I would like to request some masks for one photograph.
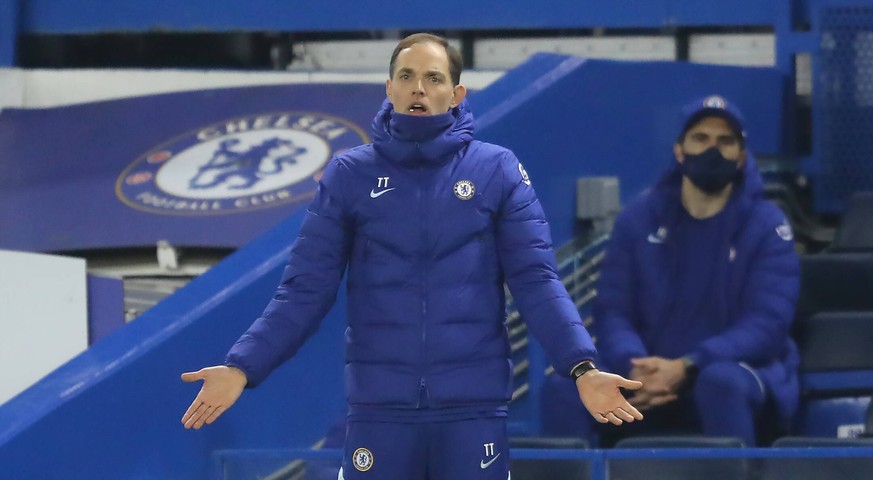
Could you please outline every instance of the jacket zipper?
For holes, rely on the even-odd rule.
[[[419,257],[420,262],[421,282],[421,347],[420,386],[418,407],[427,407],[429,402],[426,381],[427,354],[426,349],[427,327],[427,278],[428,258],[427,247],[428,239],[427,228],[426,187],[424,166],[419,166],[419,188],[417,193],[418,197],[421,223],[421,247]],[[420,148],[417,143],[416,148]]]

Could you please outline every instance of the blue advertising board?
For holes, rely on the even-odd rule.
[[[369,141],[369,125],[385,94],[383,85],[314,84],[237,88],[165,94],[45,109],[8,109],[0,112],[0,248],[34,251],[60,251],[149,246],[162,239],[181,246],[236,248],[258,236],[311,199],[321,172],[332,155]]]

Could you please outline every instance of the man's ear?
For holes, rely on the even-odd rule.
[[[743,169],[745,166],[747,158],[747,154],[745,150],[741,150],[738,161],[738,169]]]
[[[465,86],[459,84],[459,85],[455,86],[453,90],[453,98],[451,104],[450,103],[451,108],[457,107],[463,100],[466,97],[467,91]]]
[[[676,143],[674,143],[673,150],[674,155],[678,163],[682,164],[683,162],[684,164],[684,153],[680,144]]]
[[[393,98],[392,100],[390,92],[391,80],[389,79],[387,80],[386,81],[385,87],[386,91],[386,96],[393,104]]]

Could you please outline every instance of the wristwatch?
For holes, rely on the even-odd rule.
[[[571,369],[571,375],[574,381],[589,371],[596,370],[596,366],[592,361],[588,360],[589,361],[584,361],[578,364]]]
[[[682,364],[686,371],[686,374],[696,373],[697,369],[697,366],[691,358],[686,356],[680,358]]]

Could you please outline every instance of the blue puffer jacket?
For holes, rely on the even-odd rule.
[[[560,373],[569,372],[573,364],[595,356],[593,344],[556,272],[549,228],[530,183],[511,150],[472,140],[473,118],[465,103],[443,115],[419,117],[397,114],[387,101],[374,120],[374,143],[343,152],[329,163],[291,252],[290,259],[277,293],[263,314],[230,350],[226,363],[243,369],[253,387],[296,351],[316,329],[333,302],[344,270],[348,266],[348,327],[346,333],[346,391],[350,405],[416,409],[425,400],[430,408],[503,404],[511,397],[511,364],[505,312],[504,281],[509,285],[520,312]]]
[[[713,250],[723,254],[714,259],[714,278],[701,278],[699,282],[709,282],[707,301],[716,307],[708,311],[721,311],[721,318],[700,319],[715,325],[721,332],[693,345],[683,341],[687,332],[670,330],[665,327],[676,294],[678,258],[684,254],[670,238],[683,208],[680,201],[681,174],[676,163],[655,186],[627,205],[616,221],[599,283],[593,329],[602,365],[619,374],[628,375],[631,358],[653,355],[671,358],[688,355],[701,367],[720,361],[745,362],[756,370],[774,398],[784,421],[796,411],[798,400],[798,353],[790,334],[799,287],[799,265],[788,224],[782,212],[763,197],[763,182],[750,154],[742,174],[723,213],[726,236]]]

